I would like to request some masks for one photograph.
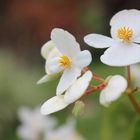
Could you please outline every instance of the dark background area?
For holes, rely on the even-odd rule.
[[[140,1],[136,0],[27,0],[1,0],[0,3],[0,47],[5,49],[9,49],[11,50],[21,57],[27,58],[33,54],[38,56],[38,52],[40,51],[40,47],[48,40],[50,39],[50,33],[53,28],[58,27],[63,28],[74,34],[78,40],[82,43],[81,46],[85,48],[85,44],[83,44],[83,37],[88,33],[95,32],[110,35],[109,30],[109,21],[112,16],[117,12],[123,9],[129,9],[133,8],[140,9]],[[36,61],[38,60],[33,59]]]

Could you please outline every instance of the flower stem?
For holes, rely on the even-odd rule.
[[[131,65],[127,66],[128,79],[128,87],[131,87],[131,70],[130,66]]]
[[[93,79],[94,79],[102,83],[105,81],[105,80],[98,75],[94,72],[92,72],[93,74]]]
[[[135,109],[138,114],[140,115],[140,107],[136,100],[132,94],[128,94],[128,97],[131,103]],[[130,66],[127,66],[128,80],[128,88],[131,88],[131,70]]]
[[[87,67],[86,67],[82,69],[83,74],[84,73],[89,70],[91,71],[93,75],[93,79],[100,82],[101,83],[103,83],[105,80],[94,72],[93,72]]]
[[[128,97],[133,106],[139,115],[140,115],[140,107],[138,103],[136,101],[133,95],[129,94]]]
[[[87,95],[93,93],[91,92],[95,92],[95,91],[104,89],[106,85],[103,83],[97,86],[95,86],[90,89],[86,91],[84,95]]]

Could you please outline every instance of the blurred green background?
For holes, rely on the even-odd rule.
[[[140,1],[136,0],[84,0],[27,0],[29,1],[21,0],[1,0],[0,3],[0,140],[20,140],[16,135],[16,129],[19,124],[19,121],[17,117],[17,111],[20,106],[28,106],[33,108],[41,104],[49,98],[55,95],[55,90],[58,80],[53,81],[42,85],[36,85],[36,83],[44,74],[44,61],[40,54],[40,49],[43,44],[50,39],[50,32],[55,27],[59,27],[69,31],[76,36],[77,39],[80,43],[82,49],[89,49],[93,54],[93,64],[90,65],[91,69],[104,77],[113,74],[124,74],[126,69],[120,68],[114,68],[103,65],[99,60],[99,57],[104,51],[91,48],[83,43],[83,38],[86,34],[94,32],[107,35],[110,35],[109,31],[109,21],[113,14],[123,9],[131,9],[133,8],[140,9]],[[126,96],[123,97],[113,104],[107,109],[103,107],[99,104],[99,92],[89,95],[85,100],[86,105],[85,112],[81,117],[77,118],[77,130],[88,140],[140,140],[140,121],[139,117],[135,112],[128,100]],[[73,105],[59,112],[52,115],[55,116],[60,120],[60,123],[64,123],[66,119],[71,113]],[[136,93],[137,99],[140,99],[140,95]]]

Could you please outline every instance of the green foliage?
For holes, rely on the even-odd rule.
[[[54,93],[56,83],[54,82],[50,82],[46,87],[45,84],[42,86],[37,85],[36,82],[41,78],[41,74],[39,73],[39,69],[28,66],[22,62],[20,62],[9,52],[10,53],[2,52],[1,50],[0,57],[0,113],[0,139],[8,140],[13,138],[14,139],[15,139],[16,131],[15,131],[18,124],[17,113],[18,108],[21,106],[26,106],[33,107],[40,106],[49,96],[50,95],[51,97],[51,92],[53,93]],[[50,89],[51,89],[50,93],[49,94]]]
[[[133,140],[139,140],[140,138],[140,119],[138,119],[135,124],[134,129],[134,133],[132,139]]]

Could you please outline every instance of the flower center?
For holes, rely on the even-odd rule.
[[[60,55],[60,59],[59,62],[61,66],[65,68],[69,68],[70,67],[72,63],[70,59],[65,55],[61,56]]]
[[[127,27],[128,28],[124,27],[122,27],[118,29],[117,32],[117,37],[122,40],[126,42],[130,42],[131,37],[132,39],[133,34],[133,30],[131,28]]]

